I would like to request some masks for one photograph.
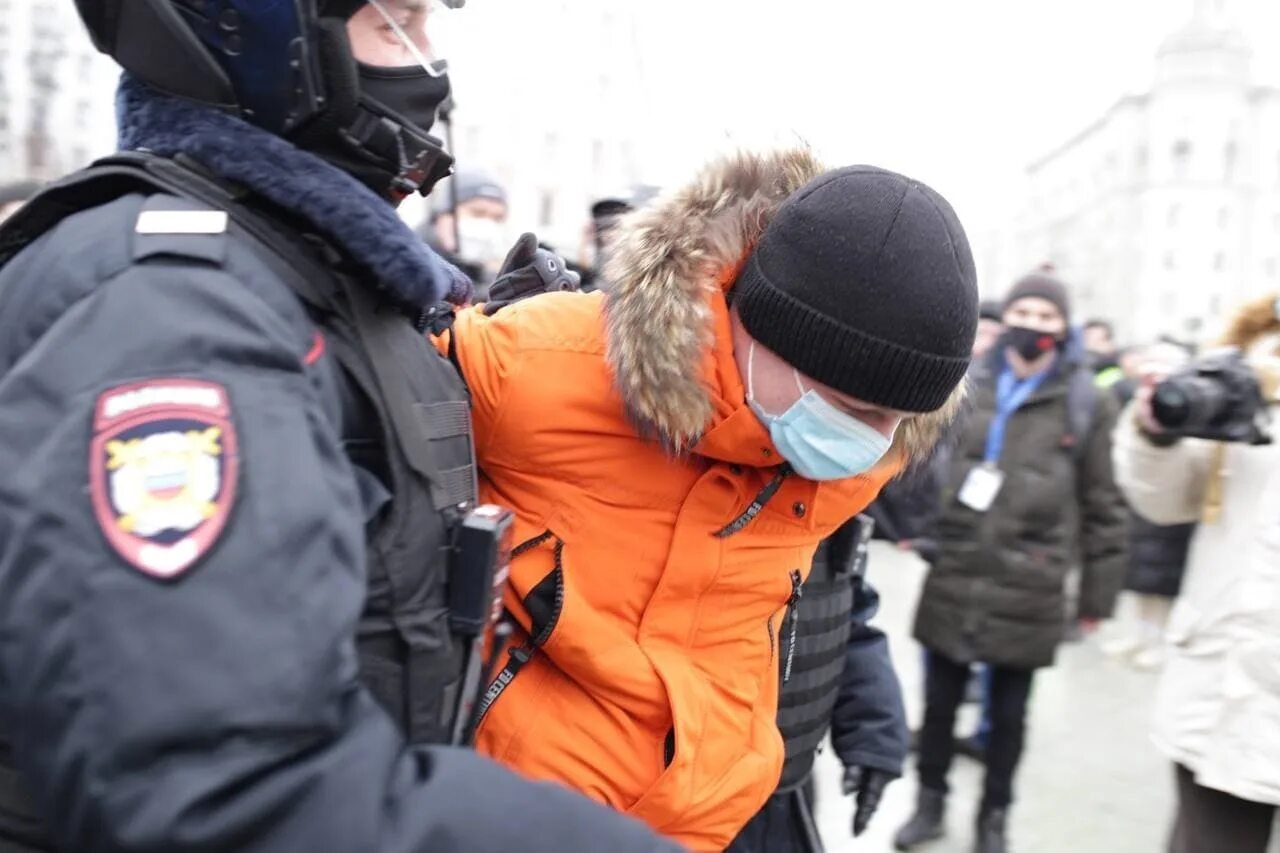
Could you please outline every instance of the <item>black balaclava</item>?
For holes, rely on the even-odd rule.
[[[434,184],[451,173],[452,159],[444,150],[441,141],[430,134],[439,110],[450,96],[450,82],[442,67],[437,77],[417,65],[387,68],[356,63],[351,55],[345,20],[329,18],[319,27],[320,44],[332,99],[326,111],[294,140],[297,144],[357,178],[376,193],[397,204],[413,192],[429,193]]]

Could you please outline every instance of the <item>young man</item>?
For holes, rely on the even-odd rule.
[[[1125,568],[1126,511],[1111,475],[1110,434],[1115,409],[1110,395],[1095,390],[1089,370],[1069,354],[1069,303],[1065,285],[1044,270],[1019,280],[1005,301],[1003,340],[974,371],[974,404],[952,456],[938,530],[938,556],[928,576],[916,616],[915,635],[927,649],[926,707],[919,752],[920,791],[917,812],[899,832],[895,845],[904,851],[942,835],[947,776],[954,749],[952,730],[973,662],[988,664],[991,727],[986,748],[986,782],[978,822],[978,852],[1003,853],[1013,779],[1024,743],[1024,721],[1034,670],[1051,664],[1063,635],[1065,580],[1078,554],[1084,560],[1080,607],[1082,618],[1095,621],[1110,614]]]
[[[0,785],[0,847],[7,851],[554,851],[600,849],[646,853],[670,848],[646,828],[556,786],[532,784],[449,742],[465,634],[453,632],[446,603],[459,506],[475,499],[464,389],[451,366],[424,342],[416,321],[459,281],[396,216],[394,205],[413,191],[427,193],[448,164],[429,132],[450,85],[439,63],[421,64],[435,28],[426,4],[401,0],[215,4],[156,0],[82,0],[77,4],[98,45],[130,70],[121,91],[123,154],[36,197],[5,225],[0,290]]]
[[[799,594],[817,544],[864,507],[909,460],[925,455],[959,401],[978,314],[974,269],[965,234],[946,200],[920,183],[880,169],[856,166],[827,173],[807,150],[728,158],[706,169],[695,182],[622,222],[603,294],[545,294],[486,317],[482,309],[462,313],[452,332],[452,350],[470,389],[485,496],[517,510],[519,542],[506,603],[520,625],[486,703],[477,741],[483,751],[533,777],[557,780],[637,817],[696,850],[722,850],[777,786],[783,751],[776,723],[778,683],[794,649],[782,627]]]

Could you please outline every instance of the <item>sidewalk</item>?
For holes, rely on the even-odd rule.
[[[1063,647],[1056,667],[1037,672],[1028,724],[1028,745],[1017,781],[1019,799],[1012,812],[1010,839],[1013,853],[1160,853],[1164,847],[1173,801],[1172,768],[1148,742],[1147,728],[1157,675],[1136,672],[1104,657],[1092,641]],[[920,647],[909,637],[914,609],[926,568],[917,558],[876,542],[868,571],[884,602],[878,624],[891,635],[895,664],[903,684],[910,718],[915,725],[922,712]],[[828,747],[818,759],[818,820],[829,853],[890,851],[894,832],[912,810],[916,784],[913,770],[891,787],[868,833],[855,843],[849,832],[853,804],[839,792],[840,770]],[[972,828],[981,788],[981,767],[960,757],[953,770],[947,839],[921,848],[922,853],[970,853]],[[971,731],[977,710],[967,705],[962,715],[961,731]]]

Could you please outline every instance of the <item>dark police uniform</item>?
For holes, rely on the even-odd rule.
[[[824,848],[814,820],[811,776],[817,752],[830,731],[835,752],[845,767],[859,767],[899,777],[907,751],[907,729],[900,687],[891,664],[886,636],[868,624],[879,610],[879,595],[865,578],[867,542],[871,534],[862,517],[851,519],[818,547],[794,615],[795,635],[791,672],[780,688],[778,724],[785,746],[785,760],[777,791],[730,845],[729,853],[818,853]]]
[[[444,607],[450,527],[474,492],[465,392],[452,370],[377,283],[358,281],[334,249],[300,241],[296,220],[269,221],[296,254],[274,252],[216,206],[167,193],[135,191],[64,217],[0,270],[0,724],[6,768],[0,778],[0,838],[3,849],[142,850],[355,850],[530,851],[667,849],[643,828],[559,788],[525,782],[466,750],[444,747],[459,661]],[[24,239],[19,227],[0,235],[0,259]]]

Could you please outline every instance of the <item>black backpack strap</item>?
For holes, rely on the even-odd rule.
[[[1085,369],[1074,369],[1068,381],[1066,404],[1067,431],[1063,443],[1068,446],[1077,465],[1083,461],[1087,443],[1092,427],[1098,403],[1098,390],[1095,385],[1093,373]]]
[[[458,510],[477,501],[478,488],[471,435],[470,402],[444,383],[450,377],[443,371],[410,369],[423,362],[424,350],[432,346],[422,334],[404,334],[412,328],[400,314],[379,303],[367,288],[346,280],[345,295],[351,307],[351,318],[362,345],[371,362],[388,415],[396,424],[397,431],[407,438],[401,442],[409,465],[425,477],[430,485],[434,507],[437,511]]]
[[[20,210],[0,232],[0,265],[67,216],[134,192],[165,193],[197,201],[227,213],[234,224],[265,251],[259,254],[304,302],[324,314],[342,313],[342,302],[348,306],[396,432],[410,466],[428,481],[435,510],[442,511],[476,501],[477,487],[468,403],[450,400],[445,388],[429,388],[417,399],[439,399],[439,403],[415,405],[408,388],[443,381],[440,372],[423,371],[421,377],[406,371],[409,364],[420,363],[424,342],[404,315],[379,302],[368,289],[321,262],[315,251],[252,207],[253,197],[248,191],[214,178],[188,157],[170,159],[136,151],[114,154],[48,188]],[[328,288],[337,279],[344,283],[342,294]]]
[[[0,227],[0,268],[30,244],[73,214],[103,205],[132,193],[152,194],[162,189],[144,172],[126,163],[118,163],[112,158],[108,158],[48,186],[28,201]]]

